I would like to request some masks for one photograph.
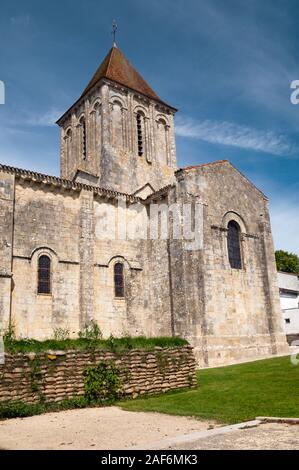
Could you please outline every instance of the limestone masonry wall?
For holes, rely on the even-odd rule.
[[[87,367],[95,365],[102,361],[113,361],[119,371],[123,395],[135,398],[139,395],[154,394],[176,389],[190,387],[196,385],[195,366],[195,361],[191,345],[174,348],[165,348],[157,347],[152,351],[136,349],[120,353],[116,353],[105,351],[50,351],[43,353],[5,354],[5,364],[0,366],[0,403],[6,402],[21,401],[28,403],[35,403],[42,399],[48,402],[58,402],[64,399],[84,395],[84,379],[83,374]]]

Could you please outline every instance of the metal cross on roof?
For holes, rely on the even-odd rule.
[[[116,32],[118,28],[118,26],[115,20],[113,20],[112,27],[113,42],[113,46],[116,46],[116,40],[115,42],[116,36]]]

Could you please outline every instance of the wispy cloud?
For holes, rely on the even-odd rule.
[[[32,126],[36,126],[49,127],[54,126],[59,117],[64,113],[61,109],[54,108],[52,108],[40,114],[36,113],[31,113],[26,115],[22,121],[23,124]]]
[[[10,19],[10,23],[14,26],[28,26],[30,22],[31,19],[29,14],[24,14],[26,15],[22,15],[11,17]]]
[[[276,155],[292,156],[297,150],[295,144],[290,141],[287,136],[281,134],[277,134],[272,131],[255,129],[247,126],[240,125],[236,123],[224,121],[202,120],[198,120],[188,117],[178,117],[176,124],[176,133],[178,136],[191,138],[205,141],[211,143],[237,147],[247,149],[264,152]]]

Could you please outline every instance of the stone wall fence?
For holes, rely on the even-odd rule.
[[[196,385],[195,362],[192,347],[188,345],[180,347],[167,348],[157,347],[151,351],[143,349],[133,349],[120,353],[99,350],[89,351],[70,350],[66,351],[49,351],[41,353],[5,353],[5,363],[0,366],[0,403],[21,401],[27,403],[36,403],[42,400],[46,402],[58,402],[66,399],[84,395],[84,373],[88,367],[97,365],[102,362],[112,362],[117,368],[121,385],[122,396],[135,398],[141,395],[157,394],[171,390],[194,387]]]

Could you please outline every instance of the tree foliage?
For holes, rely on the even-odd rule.
[[[286,251],[280,250],[279,250],[275,252],[275,253],[277,269],[279,271],[297,274],[299,275],[299,256],[293,253],[290,253]]]

